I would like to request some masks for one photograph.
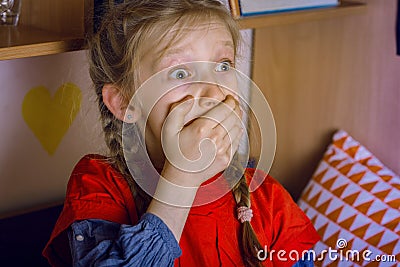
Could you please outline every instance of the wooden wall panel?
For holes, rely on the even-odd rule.
[[[85,15],[89,15],[89,11],[92,7],[92,0],[22,0],[20,24],[25,25],[33,26],[40,29],[56,32],[74,34],[77,36],[83,36],[85,32],[85,25],[88,23],[85,20]]]
[[[282,183],[296,200],[314,171],[326,148],[334,131],[341,128],[345,130],[364,145],[395,172],[400,173],[400,56],[395,56],[395,20],[397,0],[366,0],[368,7],[364,13],[354,15],[296,24],[270,27],[255,30],[253,78],[263,91],[267,98],[274,114],[277,128],[277,153],[270,173]]]

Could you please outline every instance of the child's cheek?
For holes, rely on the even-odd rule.
[[[240,88],[237,87],[239,87],[237,78],[236,73],[237,72],[232,71],[228,71],[230,72],[222,73],[218,76],[218,81],[221,85],[227,92],[227,94],[234,96],[237,100],[238,98]]]

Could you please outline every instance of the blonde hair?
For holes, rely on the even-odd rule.
[[[152,40],[156,47],[168,35],[169,41],[164,51],[183,35],[178,29],[196,25],[200,22],[214,21],[218,20],[225,24],[231,34],[235,50],[237,51],[240,38],[238,26],[224,6],[214,0],[168,0],[164,1],[136,0],[114,5],[105,16],[97,33],[93,35],[89,43],[90,75],[96,91],[106,143],[109,149],[109,158],[111,162],[121,173],[128,183],[134,196],[138,214],[144,214],[152,198],[138,186],[130,173],[125,161],[122,144],[122,122],[113,115],[104,104],[102,96],[102,89],[105,84],[113,84],[118,86],[121,95],[127,102],[133,95],[134,91],[139,85],[139,72],[140,62],[146,51],[151,49],[147,40]],[[262,266],[257,257],[257,253],[261,246],[250,223],[245,221],[242,225],[242,235],[239,241],[242,257],[246,266]],[[238,207],[243,206],[250,207],[250,193],[244,174],[233,187],[232,191]],[[233,170],[243,173],[243,169],[236,159]],[[172,28],[177,29],[171,39],[169,34]]]

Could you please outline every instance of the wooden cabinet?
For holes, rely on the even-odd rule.
[[[20,21],[18,27],[4,26],[0,26],[0,60],[3,60],[28,57],[53,54],[84,49],[85,45],[84,36],[92,32],[92,20],[93,0],[23,0]],[[321,19],[350,14],[364,9],[365,5],[356,2],[342,1],[339,7],[313,9],[309,10],[280,13],[251,17],[240,19],[241,28],[259,28],[269,26],[300,22],[303,21]]]
[[[17,27],[7,26],[0,26],[0,60],[12,59],[35,56],[54,54],[83,49],[85,34],[91,33],[92,25],[91,12],[93,4],[93,0],[24,0],[22,3],[20,22]]]

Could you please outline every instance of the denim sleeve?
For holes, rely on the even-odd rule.
[[[173,266],[174,260],[181,255],[181,250],[178,243],[172,233],[160,218],[152,214],[146,213],[142,217],[138,224],[133,226],[119,224],[102,220],[84,220],[73,223],[69,230],[69,239],[72,258],[74,266]]]

